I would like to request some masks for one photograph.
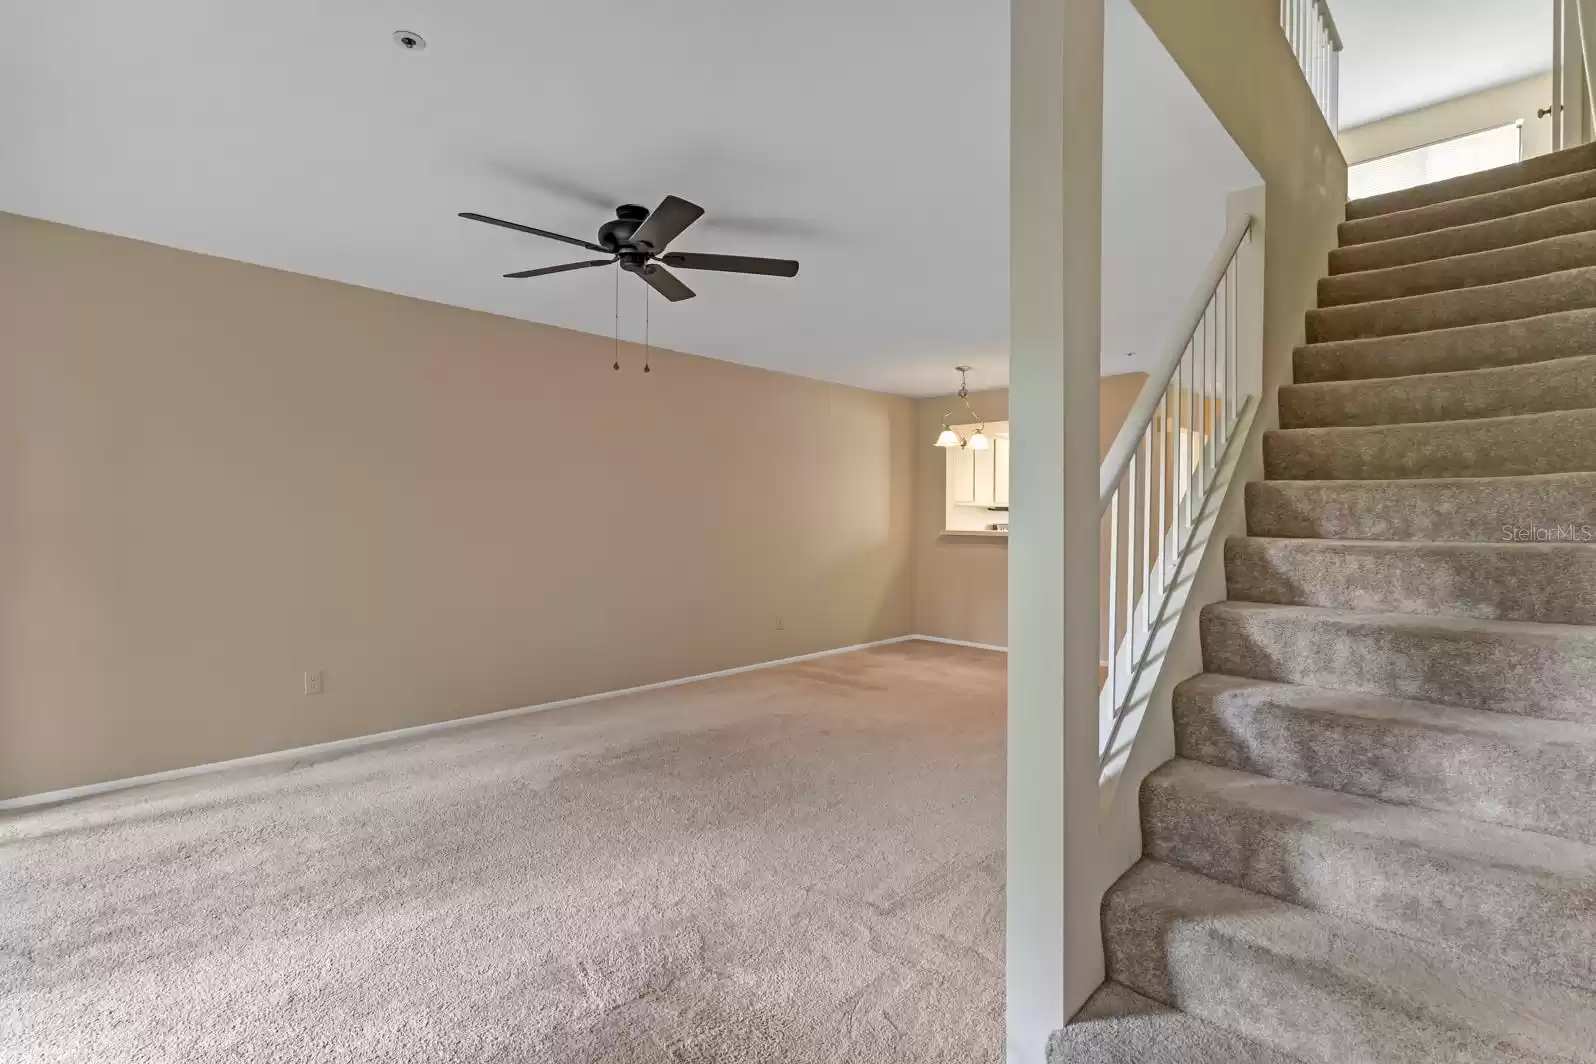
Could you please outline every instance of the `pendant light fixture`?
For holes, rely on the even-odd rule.
[[[960,366],[955,368],[961,375],[961,385],[957,395],[969,415],[970,420],[978,423],[978,427],[974,433],[966,439],[958,434],[950,425],[950,420],[958,411],[957,405],[943,416],[941,431],[935,442],[935,446],[943,448],[968,447],[973,450],[980,451],[990,449],[992,445],[991,439],[985,432],[985,423],[974,410],[969,401],[967,383],[967,374],[972,367]]]

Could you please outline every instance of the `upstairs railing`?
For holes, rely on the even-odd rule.
[[[1106,670],[1100,697],[1100,759],[1104,768],[1116,748],[1128,707],[1144,696],[1154,677],[1158,635],[1173,609],[1172,594],[1179,580],[1190,578],[1184,563],[1236,428],[1255,403],[1256,374],[1238,361],[1242,355],[1243,285],[1259,279],[1243,278],[1242,250],[1254,236],[1255,220],[1245,214],[1231,224],[1181,317],[1175,337],[1139,394],[1102,465],[1100,499],[1104,522],[1105,582],[1100,635]]]
[[[1281,25],[1312,91],[1333,133],[1339,133],[1339,57],[1343,44],[1326,0],[1281,0]]]

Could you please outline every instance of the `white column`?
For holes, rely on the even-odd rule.
[[[1574,108],[1573,137],[1575,145],[1589,143],[1596,138],[1596,115],[1592,103],[1596,89],[1589,74],[1596,59],[1596,3],[1591,0],[1574,0],[1567,30],[1575,39],[1571,52],[1578,71],[1577,84],[1578,107]]]
[[[1564,36],[1566,0],[1553,0],[1553,36],[1553,97],[1551,107],[1552,150],[1556,151],[1564,148],[1563,137],[1564,87],[1567,79],[1564,67],[1566,55]]]
[[[1092,866],[1099,821],[1097,726],[1099,593],[1099,337],[1102,179],[1103,0],[1011,0],[1011,520],[1009,558],[1009,648],[1007,818],[1007,1060],[1012,1064],[1041,1064],[1047,1042],[1103,979],[1100,891]]]

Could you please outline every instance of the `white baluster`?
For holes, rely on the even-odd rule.
[[[1127,524],[1125,618],[1125,641],[1128,649],[1127,662],[1134,662],[1136,658],[1136,637],[1135,606],[1137,585],[1146,569],[1138,563],[1137,510],[1137,490],[1138,455],[1133,452],[1127,476],[1126,493]]]
[[[1152,502],[1156,464],[1153,459],[1153,449],[1156,436],[1156,422],[1143,433],[1146,444],[1146,466],[1144,474],[1143,519],[1144,528],[1143,541],[1144,566],[1143,593],[1143,627],[1146,632],[1151,633],[1152,588],[1153,584],[1152,571],[1155,545],[1153,537]]]
[[[1110,504],[1108,585],[1107,592],[1107,633],[1105,641],[1108,655],[1107,683],[1109,688],[1110,704],[1118,708],[1118,671],[1116,665],[1116,612],[1118,584],[1118,538],[1120,499],[1123,482],[1115,488]]]

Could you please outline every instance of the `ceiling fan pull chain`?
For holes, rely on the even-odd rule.
[[[613,269],[614,277],[614,361],[613,370],[620,371],[619,355],[619,276],[620,270],[618,265]]]
[[[652,293],[650,288],[645,288],[644,292],[645,296],[645,358],[644,373],[650,373],[650,355],[651,351],[649,333],[649,311]]]

